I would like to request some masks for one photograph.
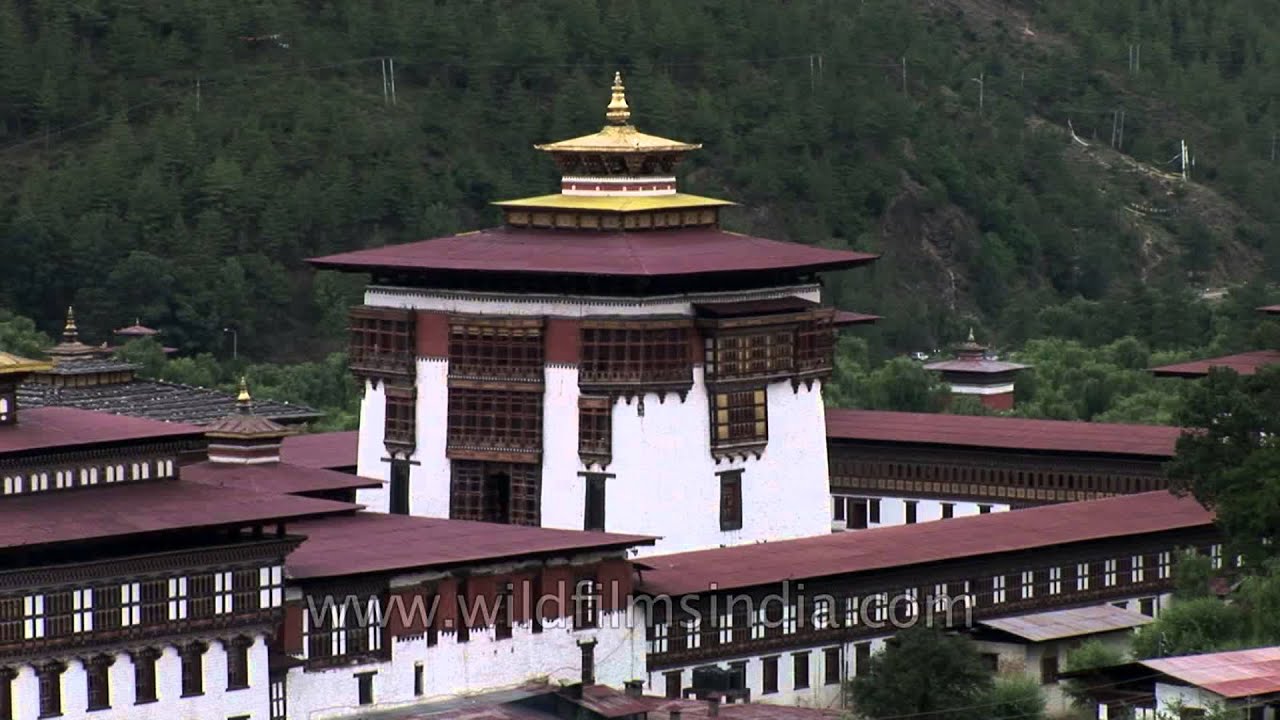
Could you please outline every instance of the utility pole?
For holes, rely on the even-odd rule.
[[[1123,140],[1124,126],[1126,114],[1125,110],[1121,109],[1119,112],[1119,122],[1116,143],[1116,149],[1122,150],[1123,144]]]
[[[233,342],[233,361],[238,360],[238,334],[236,330],[231,328],[223,328],[224,334],[231,334]]]
[[[1189,179],[1189,158],[1187,145],[1185,139],[1180,142],[1180,160],[1182,175],[1182,179],[1185,181]]]
[[[985,73],[984,71],[976,78],[969,79],[979,84],[979,111],[981,115],[984,109]]]
[[[197,113],[199,113],[201,108],[201,81],[199,77],[197,77],[195,87],[195,108]]]
[[[384,104],[389,103],[389,88],[388,83],[386,58],[382,58],[380,61],[380,65],[382,73],[382,81],[384,96]]]
[[[395,71],[394,66],[394,58],[388,58],[389,66],[390,86],[391,100],[391,104],[396,105]]]
[[[902,71],[902,91],[905,96],[907,93],[907,59],[905,55],[901,57]]]
[[[1273,134],[1271,146],[1271,156],[1270,158],[1272,163],[1276,162],[1277,152],[1277,132],[1273,130]]]

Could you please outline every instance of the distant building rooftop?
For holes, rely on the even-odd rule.
[[[1206,376],[1211,368],[1220,368],[1231,369],[1241,375],[1253,375],[1260,367],[1280,363],[1280,351],[1272,350],[1253,351],[1168,365],[1152,368],[1151,372],[1157,376],[1195,378]]]
[[[648,536],[579,531],[367,512],[338,516],[297,524],[293,529],[309,538],[288,559],[289,576],[297,580],[432,567],[446,567],[486,560],[511,560],[548,554],[597,549],[623,549],[640,545],[652,545],[656,539]]]
[[[1103,605],[1046,612],[980,621],[980,626],[1000,631],[1029,642],[1041,642],[1132,629],[1151,623],[1154,619],[1148,616],[1109,604]]]
[[[873,442],[1097,455],[1124,455],[1154,458],[1172,458],[1181,428],[1166,426],[1099,423],[1018,418],[842,409],[829,408],[825,411],[828,441]]]
[[[1280,693],[1280,647],[1266,647],[1253,649],[1144,660],[1137,662],[1141,666],[1186,684],[1199,687],[1225,698],[1232,699]]]
[[[1212,514],[1191,498],[1179,498],[1162,491],[1023,509],[1012,512],[984,514],[925,523],[885,527],[813,537],[674,554],[647,558],[641,586],[646,593],[675,595],[706,590],[711,582],[721,589],[743,588],[771,584],[787,580],[846,574],[1089,541],[1212,525]]]
[[[19,386],[18,401],[20,406],[27,409],[46,407],[65,407],[159,420],[203,425],[223,418],[235,411],[235,396],[218,390],[154,380],[133,380],[127,382],[78,387],[62,387],[28,382]],[[254,410],[258,415],[285,424],[305,422],[319,418],[321,413],[304,405],[265,400],[255,401]]]
[[[200,484],[255,492],[297,495],[381,487],[382,481],[321,468],[300,466],[285,462],[274,463],[240,464],[212,462],[205,462],[184,466],[181,470],[183,480]]]

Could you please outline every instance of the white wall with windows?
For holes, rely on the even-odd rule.
[[[535,678],[576,683],[581,677],[582,651],[579,643],[592,641],[596,682],[618,687],[627,680],[645,676],[643,620],[629,610],[600,613],[598,627],[574,630],[572,617],[544,623],[541,632],[534,632],[531,623],[513,625],[511,638],[496,639],[494,629],[471,630],[467,642],[459,642],[455,632],[440,632],[436,645],[429,645],[425,635],[389,639],[391,660],[337,666],[330,669],[290,669],[287,678],[288,717],[315,720],[352,717],[372,710],[393,708],[513,687]],[[371,674],[371,704],[360,705],[360,676]],[[421,688],[417,687],[415,676],[421,671]]]
[[[986,513],[1005,512],[1011,509],[1009,504],[942,499],[894,497],[837,492],[831,494],[832,512],[832,530],[871,528],[925,522],[954,517],[962,517]]]
[[[117,652],[107,670],[109,686],[108,707],[89,712],[88,672],[84,661],[79,659],[68,660],[58,682],[60,717],[102,720],[174,720],[184,718],[229,718],[245,716],[255,720],[268,720],[268,658],[265,638],[259,633],[248,650],[248,687],[228,690],[227,652],[222,643],[214,638],[207,639],[208,649],[202,654],[201,693],[184,697],[182,690],[182,661],[176,647],[165,645],[155,663],[156,697],[155,701],[137,702],[135,666],[131,654]],[[40,680],[33,665],[19,666],[16,678],[12,681],[14,720],[33,720],[56,715],[41,715]]]

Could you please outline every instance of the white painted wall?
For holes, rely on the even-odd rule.
[[[906,509],[908,500],[914,500],[917,504],[917,523],[942,519],[942,506],[945,501],[954,505],[954,518],[980,514],[979,509],[980,504],[990,505],[992,513],[999,512],[1006,512],[1011,509],[1009,505],[996,503],[984,503],[923,498],[908,498],[839,492],[832,495],[853,498],[878,498],[880,502],[880,523],[868,522],[868,528],[872,528],[906,524]],[[839,522],[832,526],[838,529]]]
[[[109,671],[111,708],[87,713],[87,684],[85,668],[80,660],[69,660],[61,682],[63,718],[92,718],[96,720],[197,720],[220,719],[245,715],[254,720],[268,720],[268,683],[267,648],[262,636],[258,634],[249,650],[249,688],[227,691],[226,654],[220,642],[209,641],[209,649],[204,655],[204,695],[181,698],[181,661],[175,647],[165,647],[157,663],[157,702],[135,704],[134,666],[129,654],[118,654]],[[39,685],[34,669],[27,665],[20,667],[14,682],[14,720],[37,720],[39,713]]]
[[[682,688],[692,687],[692,669],[710,664],[728,667],[730,663],[746,661],[746,683],[751,692],[751,702],[828,709],[840,709],[842,701],[841,685],[825,685],[824,649],[835,645],[822,645],[809,648],[805,647],[790,648],[766,655],[744,656],[718,660],[714,663],[702,662],[678,668],[672,668],[646,673],[646,694],[661,696],[666,692],[666,673],[680,671]],[[778,692],[763,695],[763,657],[778,656]],[[795,689],[793,652],[809,652],[809,688]],[[842,644],[841,660],[842,664],[841,676],[846,679],[856,676],[854,642]],[[870,641],[873,655],[883,650],[887,637],[858,641],[858,644]]]
[[[789,380],[768,386],[769,443],[761,456],[718,462],[711,456],[709,399],[700,365],[694,368],[694,386],[683,402],[672,392],[662,400],[652,392],[640,400],[616,401],[613,412],[613,458],[606,493],[606,531],[662,536],[657,545],[642,552],[654,554],[825,534],[831,530],[826,439],[820,382],[794,390]],[[818,285],[744,292],[632,299],[414,291],[373,287],[365,293],[369,305],[497,315],[555,315],[559,316],[693,314],[693,302],[738,300],[797,295],[817,301]],[[541,523],[547,527],[583,529],[586,485],[579,473],[587,470],[578,457],[577,367],[550,364],[545,371]],[[446,453],[448,361],[419,359],[417,363],[417,448],[411,459],[411,514],[447,518],[450,474]],[[389,481],[383,438],[385,400],[382,387],[367,383],[362,405],[358,474]],[[719,479],[716,472],[743,468],[743,529],[723,533],[719,527]],[[380,512],[389,508],[389,487],[358,491],[357,500]]]
[[[620,688],[624,681],[645,677],[643,620],[631,610],[601,613],[599,628],[574,631],[571,618],[545,624],[542,633],[534,634],[529,623],[514,626],[512,638],[494,641],[492,629],[471,632],[469,642],[458,643],[454,633],[441,632],[438,644],[429,648],[424,637],[393,641],[391,660],[310,672],[297,667],[289,672],[287,691],[290,720],[320,720],[349,717],[375,709],[386,709],[443,700],[511,687],[533,679],[574,682],[582,677],[579,641],[595,638],[595,672],[597,682]],[[374,706],[359,706],[356,673],[377,671],[373,681]],[[414,666],[420,662],[424,668],[424,694],[414,696]]]

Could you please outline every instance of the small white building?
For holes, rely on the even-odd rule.
[[[989,667],[1000,675],[1024,675],[1041,682],[1049,714],[1069,712],[1072,699],[1064,693],[1059,683],[1059,677],[1069,652],[1089,640],[1097,640],[1122,653],[1128,653],[1135,629],[1153,621],[1153,617],[1118,606],[1124,603],[1073,608],[984,620],[976,623],[971,634]],[[1155,601],[1149,604],[1154,613]]]

